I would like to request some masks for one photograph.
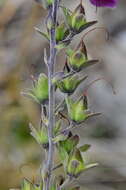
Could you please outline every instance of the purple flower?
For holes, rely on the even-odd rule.
[[[117,0],[90,0],[91,3],[97,7],[115,7],[117,3]]]

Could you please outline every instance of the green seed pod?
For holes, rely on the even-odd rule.
[[[66,140],[59,142],[59,146],[63,147],[69,155],[71,151],[78,145],[79,141],[79,136],[77,135],[72,135],[72,136],[67,138]]]
[[[75,50],[68,49],[67,52],[67,59],[68,63],[70,66],[74,71],[78,72],[85,68],[95,64],[99,61],[97,60],[88,60],[87,51],[86,47],[83,40],[81,40],[79,44]]]
[[[76,34],[81,32],[80,29],[81,27],[85,25],[86,21],[84,7],[83,8],[82,4],[79,4],[72,13],[71,15],[71,11],[69,9],[63,8],[63,11],[66,18],[68,24],[71,30],[75,33],[76,33]]]
[[[65,99],[66,101],[68,112],[68,114],[71,120],[77,124],[80,124],[89,118],[92,117],[101,115],[101,113],[93,113],[88,110],[87,96],[86,98],[86,96],[82,96],[76,101],[74,101],[68,97]]]
[[[44,149],[48,149],[48,135],[47,128],[46,126],[42,126],[39,130],[35,130],[37,129],[31,125],[33,124],[31,124],[29,125],[30,129],[31,132],[30,133],[34,138],[37,142],[38,144],[42,145]],[[56,123],[56,125],[53,129],[54,136],[55,135],[57,135],[57,132],[58,134],[61,128],[61,122],[59,119]],[[56,136],[58,137],[54,140],[57,142],[57,138],[59,138],[59,136]]]
[[[47,128],[43,126],[42,125],[41,129],[37,130],[30,124],[30,128],[31,132],[30,133],[34,138],[37,142],[38,144],[42,145],[44,149],[48,149],[48,139]]]
[[[70,29],[74,34],[78,34],[84,30],[85,29],[91,26],[96,23],[96,21],[88,22],[87,21],[85,15],[85,11],[83,5],[80,3],[75,9],[72,13],[69,9],[63,7],[63,12],[66,19],[66,21]]]
[[[69,34],[69,30],[66,26],[65,23],[63,23],[59,25],[56,27],[56,41],[58,42],[64,40]]]
[[[69,64],[72,68],[72,69],[76,71],[80,71],[85,65],[87,61],[88,60],[86,47],[83,40],[81,40],[79,44],[75,50],[70,50],[70,48],[67,52],[67,59]]]
[[[40,74],[39,79],[38,77],[37,85],[36,83],[34,90],[33,88],[33,92],[36,97],[40,103],[45,104],[43,103],[47,102],[48,98],[48,79],[46,75],[44,74]]]
[[[69,34],[70,33],[68,28],[67,27],[65,23],[64,23],[59,24],[61,25],[57,24],[56,31],[56,40],[57,44],[62,41],[66,39]],[[49,18],[48,17],[47,24],[47,33],[44,33],[37,29],[38,32],[49,40],[49,32],[52,27],[54,27],[54,26],[51,19]]]
[[[86,24],[85,10],[84,9],[83,5],[80,3],[75,9],[71,17],[72,17],[72,26],[73,30],[77,33],[80,32],[80,28],[84,25]]]
[[[73,70],[78,71],[79,71],[83,68],[84,64],[87,60],[85,56],[82,52],[78,51],[74,52],[72,56],[68,58],[68,61]]]
[[[77,75],[73,75],[75,76],[71,76],[61,80],[58,80],[56,84],[57,84],[57,86],[60,90],[60,91],[64,93],[71,94],[74,92],[81,82],[82,82],[88,77],[86,76],[81,79],[79,79]]]
[[[68,175],[75,178],[79,177],[80,174],[86,170],[97,166],[99,164],[97,163],[85,164],[80,151],[78,148],[76,148],[70,153],[67,164],[66,165],[66,171]]]
[[[86,111],[83,99],[83,97],[77,101],[75,101],[71,100],[68,96],[66,99],[66,102],[68,110],[68,114],[71,120],[77,123],[78,124],[86,120],[88,116],[87,112]]]
[[[84,15],[82,14],[78,14],[80,15],[76,15],[72,17],[72,26],[73,30],[77,33],[79,32],[81,27],[86,24],[86,20],[84,19]]]
[[[39,141],[41,145],[42,143],[42,145],[44,149],[48,149],[48,137],[47,128],[46,127],[42,127],[42,128],[39,133]]]
[[[46,75],[44,74],[40,74],[37,81],[36,80],[33,88],[34,89],[29,90],[31,91],[27,93],[24,93],[24,95],[28,96],[36,101],[37,103],[42,104],[46,104],[48,101],[48,79]]]
[[[80,152],[76,147],[71,153],[68,160],[67,167],[67,174],[73,177],[77,178],[84,170],[85,166],[84,167],[84,162]]]

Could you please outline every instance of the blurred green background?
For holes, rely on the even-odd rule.
[[[39,170],[39,166],[44,156],[39,147],[29,134],[29,122],[32,122],[36,127],[39,123],[40,109],[38,105],[30,100],[22,96],[20,92],[28,88],[32,85],[31,78],[32,75],[36,77],[41,72],[47,72],[43,60],[43,51],[44,47],[48,47],[47,41],[37,34],[34,29],[35,25],[45,31],[44,20],[47,13],[40,5],[31,0],[0,0],[0,190],[6,190],[13,187],[19,187],[22,178],[25,177],[32,181],[38,179]],[[100,167],[87,172],[78,179],[76,183],[80,183],[84,190],[126,190],[126,124],[126,87],[125,83],[126,79],[126,11],[126,4],[125,0],[120,0],[117,9],[101,9],[96,11],[95,7],[91,7],[88,0],[83,0],[86,10],[86,15],[89,20],[95,19],[99,19],[99,25],[107,28],[110,34],[110,40],[106,42],[105,35],[105,31],[101,29],[96,30],[88,35],[85,39],[89,54],[91,57],[100,59],[100,64],[85,71],[89,76],[88,82],[100,77],[105,77],[107,81],[102,80],[92,86],[88,92],[91,108],[94,111],[102,112],[102,117],[90,120],[86,123],[86,127],[80,129],[81,142],[92,144],[92,148],[84,157],[100,163]],[[56,70],[62,70],[64,61],[64,52],[58,54]],[[72,8],[80,1],[71,0],[62,2]],[[117,93],[113,95],[111,87],[106,81],[111,82]],[[81,35],[79,35],[72,45],[74,47],[76,42],[80,39]],[[85,84],[81,86],[80,91],[83,91]],[[57,98],[62,97],[62,94],[58,93]],[[63,19],[60,13],[60,19]]]

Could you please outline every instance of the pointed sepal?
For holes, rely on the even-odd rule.
[[[24,179],[21,185],[21,190],[31,190],[31,182],[30,182],[26,179]]]
[[[39,144],[43,146],[43,148],[48,149],[48,139],[47,128],[44,126],[43,126],[38,130],[35,129],[32,125],[32,124],[29,125],[30,129],[30,133],[34,138],[37,142]]]
[[[28,92],[22,93],[22,94],[33,99],[35,101],[40,104],[44,104],[43,105],[48,103],[48,77],[43,73],[41,73],[38,78],[39,79],[34,81],[34,85],[32,89],[31,88]]]
[[[85,144],[81,146],[80,145],[79,149],[81,152],[85,152],[89,150],[91,146],[90,144]]]

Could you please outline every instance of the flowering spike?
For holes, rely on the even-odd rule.
[[[87,95],[87,92],[90,86],[100,79],[95,80],[85,87],[84,93],[76,101],[71,97],[78,87],[87,77],[79,73],[83,69],[96,63],[99,60],[89,60],[88,54],[86,46],[84,42],[84,37],[90,32],[97,28],[85,32],[80,42],[75,49],[71,49],[69,46],[75,36],[91,26],[97,23],[97,21],[88,22],[86,18],[84,7],[81,0],[79,0],[79,5],[72,12],[68,8],[59,6],[62,0],[35,0],[46,8],[48,13],[45,21],[46,27],[46,31],[44,34],[40,29],[36,28],[36,31],[43,36],[49,41],[49,53],[47,54],[44,48],[44,61],[47,67],[48,75],[41,73],[37,79],[32,77],[33,83],[32,89],[28,90],[28,93],[24,93],[24,95],[31,97],[38,103],[41,110],[39,128],[34,128],[30,123],[30,133],[35,139],[38,144],[45,149],[46,154],[44,163],[41,167],[41,173],[39,177],[41,183],[37,183],[33,179],[31,184],[27,179],[23,180],[20,190],[70,190],[79,190],[79,186],[67,187],[69,179],[77,178],[81,173],[90,168],[97,166],[97,163],[92,163],[86,164],[85,159],[83,159],[82,154],[89,150],[90,144],[85,144],[79,147],[80,141],[78,134],[73,134],[72,132],[73,128],[80,128],[81,124],[91,117],[100,115],[102,113],[94,113],[89,110]],[[56,68],[55,69],[58,51],[65,47],[66,49],[65,65],[62,70],[55,72]],[[94,6],[105,6],[112,7],[116,5],[117,0],[89,0]],[[63,99],[56,103],[55,98],[57,89],[59,89],[64,95]],[[60,22],[58,18],[58,13],[59,7],[62,8],[66,21]],[[65,170],[62,176],[53,176],[53,171],[60,167]],[[59,156],[59,164],[55,163],[54,157],[56,152]],[[67,108],[67,114],[63,113]]]

